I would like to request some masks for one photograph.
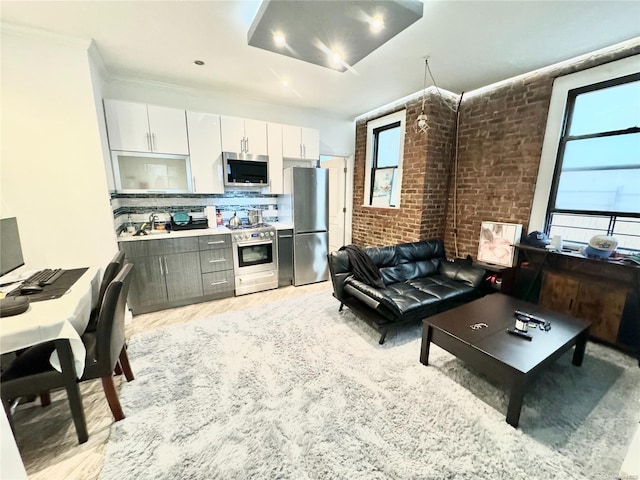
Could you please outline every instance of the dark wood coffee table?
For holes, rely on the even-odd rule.
[[[423,335],[420,362],[428,366],[429,349],[432,342],[469,364],[474,369],[499,382],[509,384],[510,396],[506,420],[513,428],[518,426],[524,394],[531,379],[565,352],[575,345],[572,363],[578,367],[582,364],[590,322],[553,312],[540,306],[501,294],[495,293],[423,320]],[[513,327],[515,322],[514,313],[515,308],[551,321],[551,329],[547,331],[529,328],[529,333],[534,337],[531,341],[507,333],[507,327]],[[486,323],[486,327],[472,329],[471,325]]]

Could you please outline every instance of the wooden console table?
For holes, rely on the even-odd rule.
[[[640,354],[640,267],[609,261],[588,258],[579,253],[554,251],[519,245],[519,260],[515,294],[523,299],[536,302],[551,310],[591,321],[590,336],[629,352]]]

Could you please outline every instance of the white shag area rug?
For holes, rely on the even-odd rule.
[[[420,364],[421,325],[405,328],[379,346],[378,334],[348,311],[338,313],[338,302],[327,293],[318,293],[177,325],[131,338],[128,352],[137,380],[123,384],[120,396],[126,419],[113,425],[101,478],[106,479],[407,479],[615,479],[639,420],[640,371],[634,358],[589,341],[582,368],[571,366],[571,351],[538,378],[525,396],[519,430],[505,423],[508,389],[488,382],[444,350],[433,345],[428,368]]]

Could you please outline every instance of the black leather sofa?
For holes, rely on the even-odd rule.
[[[378,343],[383,344],[389,329],[409,322],[413,322],[472,300],[481,296],[479,288],[485,276],[485,270],[472,266],[469,262],[461,260],[451,262],[446,259],[442,240],[435,239],[424,241],[379,247],[368,247],[363,249],[379,269],[385,285],[385,288],[377,288],[355,279],[346,250],[329,253],[329,268],[334,291],[333,296],[341,302],[339,311],[346,305],[358,316],[382,334]]]

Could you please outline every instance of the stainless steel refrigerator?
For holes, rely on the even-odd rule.
[[[321,168],[292,167],[284,170],[284,194],[279,196],[278,205],[278,218],[279,222],[292,224],[293,228],[293,255],[294,285],[298,286],[328,280],[328,265],[327,261],[328,247],[328,170]]]

